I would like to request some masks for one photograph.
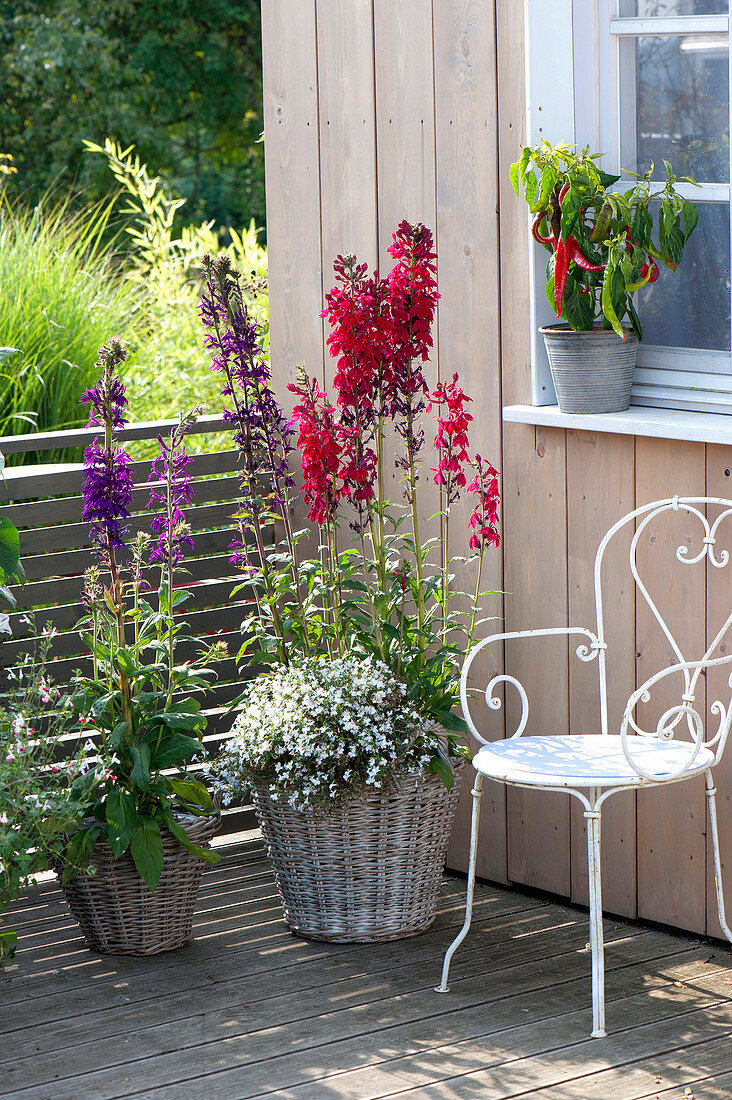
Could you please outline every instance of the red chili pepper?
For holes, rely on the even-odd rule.
[[[563,296],[570,260],[570,250],[565,244],[560,235],[559,239],[556,243],[555,255],[555,265],[554,276],[555,280],[554,291],[555,303],[557,311],[557,317],[561,317]]]
[[[589,272],[596,272],[604,270],[606,266],[605,264],[596,264],[589,260],[584,254],[574,236],[568,237],[568,248],[570,252],[570,259],[576,263],[578,267]]]
[[[563,186],[559,194],[559,200],[560,206],[563,201],[570,188],[569,182],[566,182]]]
[[[651,262],[651,272],[649,278],[649,283],[654,284],[658,279],[660,274],[660,270],[658,265],[649,254],[649,259]]]
[[[542,236],[540,229],[541,224],[547,216],[545,211],[541,211],[535,218],[532,224],[532,235],[537,242],[544,245],[553,245],[554,238],[550,228],[549,232],[550,235],[546,237]]]

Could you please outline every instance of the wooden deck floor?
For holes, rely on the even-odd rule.
[[[261,843],[254,834],[228,849],[229,858],[206,874],[198,908],[195,941],[180,951],[150,959],[106,957],[89,953],[53,884],[38,886],[17,912],[21,944],[15,967],[0,977],[0,1095],[8,1100],[96,1100],[126,1097],[148,1100],[237,1100],[277,1096],[290,1100],[378,1100],[385,1097],[562,1100],[721,1100],[732,1095],[732,958],[723,947],[607,920],[608,1040],[589,1040],[591,1017],[586,913],[494,887],[479,886],[473,931],[454,963],[451,995],[434,994],[442,953],[462,919],[463,880],[446,876],[438,920],[431,931],[417,938],[381,946],[330,946],[297,939],[285,931]]]

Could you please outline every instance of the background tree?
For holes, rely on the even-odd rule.
[[[98,198],[109,191],[110,176],[103,162],[84,153],[83,138],[102,143],[108,135],[126,145],[134,144],[142,159],[169,184],[171,190],[187,199],[186,220],[214,219],[217,225],[245,226],[253,216],[258,226],[265,224],[263,146],[256,143],[263,128],[262,115],[260,0],[0,0],[0,43],[4,60],[0,73],[0,149],[14,156],[18,172],[13,188],[33,199],[54,184],[83,188],[89,198]]]

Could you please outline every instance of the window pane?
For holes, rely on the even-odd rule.
[[[689,175],[702,183],[725,183],[729,181],[729,86],[728,35],[643,36],[624,42],[621,87],[621,136],[622,166],[643,174],[653,162],[658,168],[657,178],[663,178],[663,159],[670,161],[677,175]],[[635,163],[628,162],[635,154]]]
[[[730,350],[730,212],[726,203],[698,203],[699,222],[685,249],[682,261],[675,274],[660,263],[661,274],[657,282],[638,292],[635,303],[644,329],[644,344],[724,351]]]
[[[624,17],[669,17],[693,15],[714,15],[727,14],[729,10],[728,0],[621,0],[620,9],[620,15]]]

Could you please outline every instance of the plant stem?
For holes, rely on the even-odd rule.
[[[473,602],[473,607],[467,641],[467,650],[472,644],[473,634],[479,605],[480,591],[484,554],[484,550],[481,546],[479,557],[479,565],[476,586]]]
[[[410,400],[407,412],[407,431],[406,440],[408,459],[409,494],[411,507],[417,587],[418,634],[418,647],[420,651],[420,666],[425,646],[424,630],[425,609],[423,583],[422,560],[423,555],[419,532],[419,521],[417,508],[416,469],[413,440],[413,414]]]

